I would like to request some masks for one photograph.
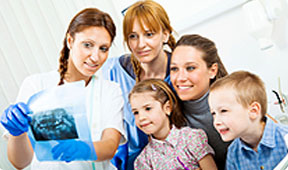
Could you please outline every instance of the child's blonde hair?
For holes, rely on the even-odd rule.
[[[264,83],[263,82],[260,78],[260,77],[252,73],[245,71],[238,71],[215,81],[210,88],[210,92],[222,88],[226,88],[230,87],[234,89],[236,93],[236,98],[239,103],[244,107],[246,108],[251,104],[254,102],[258,102],[261,106],[261,113],[262,117],[261,120],[264,120],[265,115],[267,111],[267,97]]]
[[[153,92],[152,95],[153,98],[161,103],[162,107],[167,101],[169,101],[171,108],[171,113],[169,117],[170,123],[175,125],[178,129],[186,125],[186,120],[183,114],[181,113],[180,108],[178,103],[178,99],[170,87],[167,83],[160,79],[147,79],[137,83],[133,88],[129,95],[129,100],[131,100],[131,96],[136,93]]]

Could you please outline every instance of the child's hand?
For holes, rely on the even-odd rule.
[[[31,120],[31,118],[27,115],[30,113],[32,113],[26,104],[20,102],[14,105],[10,105],[4,112],[1,117],[1,124],[8,130],[10,134],[14,136],[18,136],[28,131],[29,123]]]
[[[70,140],[65,140],[67,141],[62,141],[54,147],[53,147],[52,151],[53,157],[55,160],[59,158],[60,156],[60,160],[63,161],[70,162],[76,160],[97,160],[97,156],[95,151],[93,145],[91,147],[86,143],[82,141]]]

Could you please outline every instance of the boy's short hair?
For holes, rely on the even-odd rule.
[[[236,93],[236,98],[239,103],[243,105],[242,106],[246,108],[251,104],[254,102],[258,102],[261,106],[261,112],[262,118],[260,119],[264,120],[265,115],[267,111],[267,98],[266,93],[265,86],[263,82],[260,78],[260,77],[256,75],[246,71],[237,71],[214,82],[210,88],[210,92],[221,88],[230,87],[234,89]]]

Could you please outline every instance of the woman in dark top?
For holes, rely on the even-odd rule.
[[[214,127],[213,126],[213,118],[210,112],[208,103],[209,87],[216,79],[226,76],[227,72],[218,55],[214,42],[206,38],[199,35],[183,35],[176,44],[176,46],[172,54],[170,69],[170,74],[171,82],[177,94],[182,101],[182,109],[188,121],[188,125],[193,128],[200,128],[204,130],[208,137],[208,142],[213,148],[215,152],[215,161],[219,170],[224,169],[225,165],[227,148],[230,143],[224,143]]]

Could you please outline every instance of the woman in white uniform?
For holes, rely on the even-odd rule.
[[[116,29],[112,19],[109,15],[95,8],[88,8],[79,12],[71,21],[65,36],[63,47],[59,61],[60,65],[58,71],[55,70],[47,73],[33,75],[25,79],[20,89],[17,99],[17,104],[12,105],[5,110],[1,117],[1,123],[10,134],[8,141],[8,158],[15,168],[22,169],[31,164],[31,169],[36,170],[45,169],[54,169],[52,170],[67,169],[83,170],[92,169],[116,169],[110,162],[115,153],[120,142],[125,140],[123,126],[123,100],[120,87],[115,83],[101,79],[96,73],[107,59],[109,50],[116,33]],[[89,120],[91,133],[93,144],[97,157],[97,161],[84,161],[58,162],[41,162],[37,160],[29,141],[27,133],[30,119],[27,115],[30,110],[26,104],[32,95],[42,90],[80,80],[84,80],[86,84],[85,90],[87,93],[87,116]],[[72,153],[78,156],[87,156],[85,150],[79,149]]]

